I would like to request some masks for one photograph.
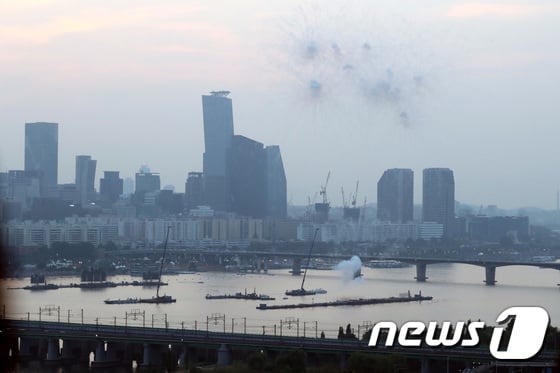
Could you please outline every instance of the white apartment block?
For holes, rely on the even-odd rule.
[[[327,223],[323,224],[311,223],[301,223],[297,229],[297,240],[311,241],[314,235],[315,229],[319,229],[317,240],[323,242],[332,242],[336,243],[356,241],[365,241],[384,242],[389,240],[404,241],[411,239],[416,239],[418,236],[418,225],[413,223],[402,224],[380,223],[365,224],[342,222],[337,223]]]
[[[263,240],[264,224],[262,219],[237,218],[229,219],[218,218],[198,219],[191,218],[177,219],[148,219],[105,217],[87,217],[83,218],[73,217],[61,222],[51,221],[11,221],[0,226],[0,235],[3,245],[17,247],[50,246],[55,242],[66,242],[70,243],[89,242],[96,246],[110,241],[124,243],[141,243],[145,245],[157,245],[164,242],[167,229],[170,225],[169,242],[177,245],[214,246],[247,246],[250,241]]]

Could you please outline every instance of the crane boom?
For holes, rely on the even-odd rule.
[[[322,186],[320,190],[320,194],[322,197],[323,203],[326,204],[328,203],[327,193],[326,192],[330,176],[330,172],[329,170],[324,186]]]
[[[355,193],[353,197],[351,202],[352,206],[352,207],[356,207],[357,199],[358,194],[359,180],[357,180],[356,185]]]

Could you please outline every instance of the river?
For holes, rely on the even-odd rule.
[[[420,284],[414,280],[415,267],[385,269],[377,268],[362,268],[363,277],[353,280],[347,278],[338,270],[309,270],[305,288],[325,288],[329,293],[312,296],[285,298],[283,291],[300,287],[301,276],[293,276],[286,270],[272,270],[265,274],[241,274],[221,272],[206,272],[168,276],[162,279],[169,283],[159,291],[177,298],[177,303],[156,305],[142,304],[107,305],[103,301],[109,298],[152,297],[156,288],[131,286],[90,290],[75,288],[42,291],[16,290],[4,290],[7,317],[28,318],[34,319],[53,320],[81,322],[83,312],[84,322],[110,324],[115,322],[119,324],[164,326],[166,319],[170,327],[179,327],[229,331],[255,333],[271,333],[280,333],[280,322],[284,334],[314,335],[323,331],[329,336],[335,336],[339,327],[351,323],[355,331],[371,322],[390,320],[401,324],[409,320],[440,321],[482,320],[493,326],[498,313],[510,306],[539,305],[548,311],[553,326],[560,326],[560,271],[520,266],[498,267],[496,273],[497,285],[488,287],[484,283],[484,268],[461,264],[434,264],[428,266],[428,281]],[[421,291],[423,295],[434,297],[432,301],[391,304],[261,311],[256,309],[259,303],[280,304],[321,302],[353,297],[374,298],[396,296],[409,290],[412,294]],[[204,295],[242,292],[246,289],[276,297],[276,301],[222,300],[206,300]],[[2,280],[3,288],[20,287],[30,284],[28,278]],[[74,277],[48,277],[48,283],[64,284],[80,281]],[[116,282],[132,280],[129,276],[113,276],[107,279]]]

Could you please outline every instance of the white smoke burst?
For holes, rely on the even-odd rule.
[[[395,122],[405,126],[410,124],[420,100],[430,85],[433,56],[433,51],[423,43],[420,34],[411,29],[410,23],[402,19],[387,19],[376,13],[374,7],[352,3],[335,8],[329,1],[317,4],[299,8],[299,13],[285,22],[282,26],[286,41],[282,48],[279,64],[290,73],[296,83],[296,88],[306,101],[312,105],[330,108],[351,105],[347,110],[355,111],[364,107],[371,111],[390,113]]]
[[[342,278],[346,281],[351,281],[360,278],[361,274],[362,260],[357,256],[352,256],[351,259],[342,261],[333,268],[341,272]]]

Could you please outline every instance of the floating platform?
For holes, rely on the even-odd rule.
[[[106,304],[127,304],[148,303],[153,303],[157,304],[164,303],[175,303],[177,299],[170,297],[172,296],[165,295],[149,298],[137,298],[115,299],[108,299],[103,302]]]
[[[356,299],[340,300],[329,302],[301,303],[297,304],[279,305],[268,305],[263,303],[256,307],[256,309],[261,310],[287,309],[320,307],[343,306],[355,306],[376,304],[399,303],[421,301],[429,301],[433,299],[433,297],[416,294],[416,295],[408,297],[371,298],[360,298]]]
[[[155,281],[134,281],[130,282],[126,281],[120,282],[111,282],[105,281],[103,282],[88,282],[65,284],[36,284],[23,287],[19,288],[8,288],[11,289],[38,290],[54,290],[64,288],[74,288],[89,289],[110,288],[120,286],[157,286],[159,282]],[[161,282],[160,285],[161,286],[169,285],[165,282]]]
[[[248,294],[246,290],[245,293],[239,292],[234,294],[214,295],[207,294],[205,297],[207,300],[226,299],[231,299],[254,300],[275,300],[275,298],[265,294],[257,294],[256,291]]]

